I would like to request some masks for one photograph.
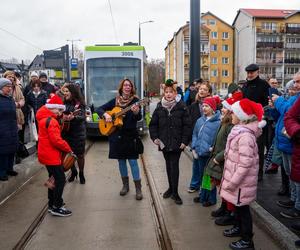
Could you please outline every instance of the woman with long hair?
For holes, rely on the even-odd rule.
[[[133,105],[123,118],[123,126],[116,129],[113,133],[108,136],[109,144],[109,159],[117,159],[119,164],[119,169],[123,184],[120,194],[122,196],[126,195],[129,191],[129,179],[126,161],[128,161],[131,168],[131,170],[136,189],[136,200],[141,200],[143,197],[141,189],[141,181],[138,163],[137,160],[139,156],[137,151],[136,142],[138,137],[137,122],[142,118],[140,109],[138,105]],[[124,79],[119,83],[118,95],[107,103],[96,109],[99,116],[104,118],[108,122],[112,122],[112,117],[106,112],[111,110],[115,107],[119,107],[123,109],[139,101],[139,98],[135,94],[135,87],[133,82],[129,79]]]
[[[63,86],[64,99],[64,103],[66,107],[66,111],[64,112],[63,117],[64,122],[63,127],[62,136],[68,143],[77,157],[77,161],[79,169],[79,174],[80,184],[85,184],[86,180],[85,181],[84,170],[85,160],[84,156],[85,150],[86,130],[85,119],[85,102],[77,86],[73,84],[67,84]],[[71,169],[72,173],[68,180],[69,182],[73,182],[76,177],[77,179],[78,171],[74,165]],[[76,110],[76,114],[74,113]]]

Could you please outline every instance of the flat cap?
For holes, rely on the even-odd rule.
[[[252,64],[248,65],[245,69],[245,71],[248,71],[246,72],[250,71],[254,71],[259,70],[259,66],[256,64]]]

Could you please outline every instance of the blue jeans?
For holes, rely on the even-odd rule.
[[[190,188],[196,189],[200,189],[202,182],[203,175],[204,169],[207,163],[209,157],[199,157],[198,159],[194,159],[193,161],[193,165],[192,176],[190,184]]]
[[[139,165],[138,167],[137,159],[128,159],[129,164],[131,168],[131,172],[134,180],[140,180]],[[128,171],[126,161],[125,159],[120,159],[118,160],[119,164],[119,170],[122,178],[123,177],[127,177],[128,175]]]
[[[0,154],[0,177],[8,176],[7,175],[7,171],[11,171],[13,170],[14,160],[14,153],[12,154]]]
[[[200,201],[201,203],[205,202],[209,202],[213,204],[216,204],[217,200],[216,194],[217,196],[217,190],[215,186],[212,190],[202,189],[201,188],[200,197]]]
[[[291,156],[292,155],[281,152],[283,162],[283,166],[284,168],[286,173],[289,177],[290,178],[291,170]],[[290,198],[291,200],[296,202],[297,197],[296,190],[295,182],[294,182],[290,179],[290,188],[291,196]]]
[[[296,197],[295,198],[295,208],[298,210],[300,210],[300,183],[298,182],[293,182],[293,183],[295,186],[295,191],[296,189],[295,193]]]

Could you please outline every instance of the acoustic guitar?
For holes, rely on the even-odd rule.
[[[105,113],[109,114],[112,118],[112,121],[110,122],[106,122],[105,118],[103,117],[99,119],[99,129],[102,135],[103,135],[107,136],[111,134],[118,128],[123,126],[123,115],[130,111],[133,106],[136,105],[144,105],[149,102],[148,99],[149,98],[145,98],[123,109],[119,107],[116,107],[111,110],[112,111],[106,111]]]
[[[70,128],[70,121],[64,120],[62,118],[61,123],[61,131],[68,132]],[[77,109],[73,112],[68,112],[62,113],[66,115],[67,115],[72,113],[74,116],[75,118],[79,113],[80,115],[81,109]]]

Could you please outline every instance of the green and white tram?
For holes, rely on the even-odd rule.
[[[116,45],[105,45],[87,46],[85,47],[84,78],[84,86],[85,98],[87,106],[87,135],[92,136],[99,136],[100,132],[98,126],[99,117],[94,111],[94,109],[104,104],[116,96],[118,86],[121,80],[125,78],[128,78],[133,81],[136,87],[136,94],[143,99],[147,90],[146,53],[144,47],[135,45],[128,45],[124,44],[124,46]],[[138,129],[141,135],[143,134],[147,128],[145,120],[145,108],[142,108],[143,118],[138,123]]]

